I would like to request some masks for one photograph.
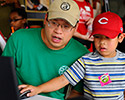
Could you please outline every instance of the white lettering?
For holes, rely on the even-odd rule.
[[[107,24],[108,23],[108,19],[104,17],[100,19],[97,21],[101,24]],[[102,20],[106,20],[104,21],[102,23]]]

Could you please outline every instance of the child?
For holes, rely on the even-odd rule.
[[[12,26],[14,30],[12,31],[15,31],[19,29],[26,28],[27,28],[27,22],[26,24],[27,20],[27,14],[24,9],[25,8],[16,8],[12,10],[10,14],[10,22],[11,28]]]
[[[19,88],[23,87],[24,88],[22,92],[26,91],[27,90],[31,90],[31,93],[30,93],[26,95],[31,96],[44,92],[49,92],[57,90],[61,88],[70,83],[74,86],[75,85],[82,79],[84,84],[83,89],[84,96],[90,100],[92,99],[99,100],[124,100],[125,79],[125,54],[121,52],[116,49],[117,45],[122,42],[124,38],[123,31],[122,21],[120,17],[116,14],[111,12],[106,12],[97,16],[94,21],[93,26],[93,31],[91,35],[95,36],[94,37],[94,43],[96,50],[94,53],[90,53],[80,58],[62,75],[49,81],[49,82],[43,84],[37,87],[29,85],[20,85]]]
[[[24,8],[17,8],[13,9],[10,13],[10,22],[11,30],[11,34],[8,36],[7,41],[8,39],[12,34],[13,33],[17,30],[19,29],[28,28],[27,21],[27,13],[26,13]]]

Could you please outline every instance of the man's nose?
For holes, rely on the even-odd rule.
[[[63,30],[61,25],[59,23],[55,29],[56,31],[62,33]]]

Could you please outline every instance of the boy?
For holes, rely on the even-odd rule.
[[[84,87],[83,85],[84,91],[84,96],[88,98],[89,100],[93,99],[98,100],[124,100],[125,79],[125,54],[117,50],[116,49],[117,45],[122,42],[124,38],[123,31],[122,21],[120,17],[116,14],[111,12],[107,12],[99,15],[95,18],[93,25],[93,31],[91,35],[95,36],[94,37],[94,42],[96,50],[94,53],[90,53],[84,56],[83,56],[79,59],[62,75],[52,80],[37,87],[32,86],[28,85],[20,85],[19,88],[21,88],[22,87],[26,89],[20,92],[31,89],[31,93],[28,94],[28,96],[32,96],[43,92],[49,92],[57,90],[61,88],[70,83],[74,86],[75,85],[82,79],[83,79]]]

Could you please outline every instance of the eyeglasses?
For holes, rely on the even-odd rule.
[[[74,27],[73,28],[70,24],[68,25],[69,24],[65,25],[61,25],[55,22],[56,21],[48,20],[50,21],[46,20],[48,21],[48,26],[52,28],[56,28],[60,26],[61,26],[62,31],[65,32],[70,32]]]
[[[9,19],[10,22],[13,22],[11,21],[15,22],[19,20],[20,20],[24,19],[22,18],[18,19]]]

